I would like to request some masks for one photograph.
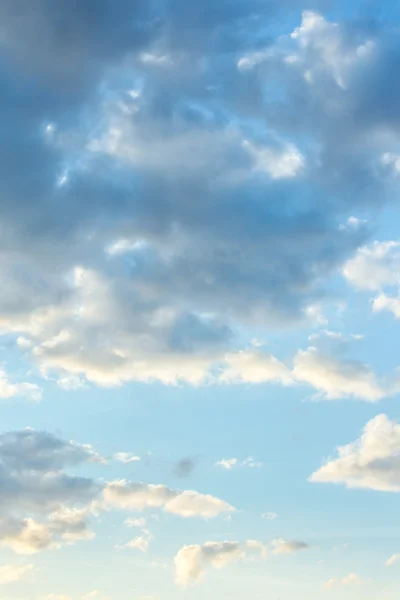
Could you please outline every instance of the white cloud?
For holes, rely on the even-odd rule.
[[[203,580],[207,567],[212,567],[217,569],[221,569],[239,560],[248,560],[249,553],[255,553],[262,559],[266,559],[268,555],[269,545],[258,540],[247,540],[242,543],[235,541],[213,542],[207,542],[202,545],[198,545],[184,546],[177,554],[174,558],[177,584],[183,586],[197,583]],[[287,542],[284,540],[274,540],[271,545],[273,554],[287,554],[308,548],[307,544],[303,542]]]
[[[28,574],[32,572],[33,568],[33,564],[21,565],[13,565],[10,564],[6,565],[0,565],[0,584],[7,584],[15,582],[25,578]]]
[[[400,562],[400,554],[394,554],[386,561],[385,565],[388,566],[392,566],[398,562]]]
[[[228,470],[230,470],[239,463],[237,458],[232,458],[230,459],[223,459],[217,462],[216,465]]]
[[[299,151],[294,145],[290,145],[285,148],[279,149],[275,149],[259,146],[246,140],[243,142],[243,146],[249,153],[253,157],[255,162],[254,167],[255,170],[265,172],[274,179],[289,178],[295,177],[304,167],[304,158]]]
[[[273,554],[292,554],[298,551],[306,550],[310,547],[305,542],[299,541],[288,541],[281,539],[277,539],[272,541],[273,551],[272,549]]]
[[[363,488],[384,491],[400,492],[400,425],[391,421],[386,415],[382,414],[369,421],[364,428],[362,435],[357,441],[337,448],[337,458],[330,459],[320,468],[310,476],[309,480],[314,482],[344,484],[347,488]]]
[[[330,400],[351,397],[375,403],[393,391],[385,390],[378,382],[375,373],[367,366],[357,361],[345,360],[338,360],[332,357],[322,354],[314,347],[310,347],[306,350],[299,350],[294,359],[293,375],[297,380],[308,384],[318,391],[323,399]]]
[[[238,458],[223,459],[215,463],[215,466],[223,468],[227,470],[231,470],[235,467],[240,467],[257,468],[261,467],[263,463],[255,461],[253,457],[249,457],[243,460],[236,459]]]
[[[347,261],[343,268],[343,274],[348,281],[357,288],[374,291],[381,290],[386,287],[391,286],[398,286],[400,283],[400,243],[395,241],[380,242],[375,241],[371,244],[360,248],[356,253],[355,257]]]
[[[176,574],[176,584],[184,586],[198,582],[203,579],[205,572],[205,567],[211,566],[217,569],[222,569],[230,563],[239,560],[243,555],[243,550],[238,542],[206,542],[203,546],[195,545],[183,547],[177,554],[174,559]]]
[[[120,452],[115,454],[114,455],[114,459],[125,464],[133,463],[134,462],[138,462],[141,460],[140,457],[129,453],[124,452]]]
[[[205,518],[212,518],[227,512],[231,512],[235,509],[227,503],[217,498],[210,495],[201,494],[195,491],[181,491],[173,490],[165,486],[139,483],[130,483],[123,480],[107,483],[103,492],[105,503],[111,506],[129,510],[134,510],[139,511],[150,508],[161,508],[167,512],[179,515],[183,517],[193,517],[197,516]]]
[[[330,77],[339,89],[345,90],[350,86],[352,73],[357,66],[367,63],[375,49],[374,41],[368,39],[361,44],[347,45],[339,24],[327,22],[322,15],[312,11],[304,11],[301,26],[295,29],[291,36],[298,44],[297,60],[291,63],[302,68],[304,79],[308,84],[317,86],[323,82],[323,78]],[[307,55],[313,57],[313,61],[307,60]]]
[[[292,378],[289,369],[275,357],[271,355],[258,350],[245,350],[235,353],[230,353],[225,358],[226,365],[219,376],[219,381],[230,384],[243,382],[250,383],[276,382],[285,385],[292,385]]]
[[[293,385],[306,384],[315,389],[320,399],[329,400],[345,398],[355,398],[366,401],[375,402],[387,396],[396,392],[397,386],[392,384],[385,386],[379,382],[377,376],[371,368],[357,361],[338,358],[331,354],[325,353],[313,345],[304,350],[299,350],[294,356],[292,370],[273,356],[258,350],[249,350],[227,355],[225,364],[218,376],[218,381],[225,383],[255,383],[276,382],[283,385]],[[336,340],[345,341],[345,335],[326,330],[322,332],[329,338]],[[231,467],[240,464],[237,458],[220,461],[220,466]],[[354,339],[360,339],[360,335],[356,334],[349,336]],[[227,461],[233,461],[237,461],[231,464]]]
[[[116,547],[121,550],[130,549],[135,549],[139,550],[144,553],[146,553],[148,549],[152,536],[148,534],[146,535],[138,536],[134,538],[125,544],[121,546]]]
[[[26,382],[16,383],[11,382],[7,374],[4,369],[0,369],[0,398],[5,399],[20,397],[24,397],[36,401],[40,401],[42,398],[42,390],[38,385]]]

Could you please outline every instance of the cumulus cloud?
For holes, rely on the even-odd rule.
[[[176,583],[183,586],[201,581],[204,576],[204,567],[209,566],[219,569],[222,569],[230,563],[242,558],[243,552],[241,545],[237,542],[206,542],[203,546],[195,545],[183,547],[174,558],[176,574]]]
[[[106,505],[128,510],[140,511],[151,508],[161,508],[167,512],[179,515],[183,517],[195,517],[212,518],[224,513],[234,511],[233,507],[226,502],[213,496],[199,493],[195,491],[180,491],[171,489],[163,485],[157,485],[127,482],[123,480],[107,483],[103,492]]]
[[[322,397],[328,400],[350,397],[362,399],[371,402],[377,401],[394,392],[380,385],[375,374],[368,366],[353,360],[339,360],[321,353],[314,347],[310,347],[306,350],[300,350],[294,358],[293,376],[299,381],[306,383],[315,388]]]
[[[258,540],[247,540],[242,543],[235,541],[214,542],[210,541],[200,545],[184,546],[177,554],[174,559],[177,585],[185,586],[197,583],[203,580],[207,567],[212,567],[217,569],[221,569],[239,560],[244,560],[248,559],[249,553],[256,553],[261,559],[266,559],[268,555],[269,546],[271,546],[273,554],[293,553],[299,550],[307,549],[308,545],[303,542],[287,542],[284,540],[275,540],[269,545]],[[277,547],[286,549],[278,552]]]
[[[316,12],[306,11],[294,27],[287,27],[262,47],[268,15],[283,9],[273,1],[240,0],[217,7],[208,0],[201,10],[176,0],[159,3],[122,0],[117,6],[71,7],[66,0],[54,4],[41,0],[33,10],[30,2],[5,0],[0,9],[8,66],[1,82],[6,91],[1,101],[5,149],[0,175],[2,235],[0,330],[19,342],[18,350],[45,376],[56,380],[63,389],[74,389],[88,382],[111,387],[132,380],[198,384],[221,381],[228,383],[274,381],[289,385],[292,379],[285,364],[265,354],[240,352],[240,331],[308,321],[327,297],[325,281],[367,241],[367,226],[348,220],[384,202],[396,190],[396,179],[386,171],[396,165],[397,88],[389,91],[382,74],[396,71],[397,57],[391,50],[390,32],[363,30],[360,25],[332,23]],[[68,40],[59,32],[60,19],[72,34]],[[284,10],[299,9],[299,1],[284,2]],[[124,75],[128,60],[132,74],[128,83]],[[25,386],[17,392],[34,393]]]
[[[103,463],[104,459],[89,445],[80,444],[74,441],[64,441],[46,432],[25,429],[21,431],[9,432],[0,435],[0,478],[2,492],[0,502],[0,542],[21,554],[31,554],[47,548],[54,548],[63,543],[71,543],[83,539],[90,539],[93,535],[88,526],[88,519],[92,512],[92,503],[98,496],[101,486],[90,479],[67,474],[63,469],[85,463]]]
[[[342,484],[349,488],[363,488],[383,491],[400,492],[400,425],[388,418],[385,414],[381,414],[369,421],[365,426],[361,437],[354,442],[337,448],[337,457],[330,459],[321,467],[310,476],[309,481],[314,482]]]
[[[202,517],[207,519],[235,510],[231,505],[216,497],[189,490],[182,491],[174,490],[162,485],[151,485],[126,481],[105,482],[69,474],[66,469],[86,464],[104,464],[106,460],[90,445],[61,439],[47,432],[28,429],[0,434],[0,543],[20,554],[31,554],[48,549],[56,549],[65,544],[73,544],[80,540],[90,540],[95,536],[90,526],[90,519],[98,515],[100,510],[117,509],[139,511],[149,508],[157,508],[185,517]],[[127,526],[141,528],[142,534],[125,546],[145,551],[152,536],[145,528],[146,522],[143,518],[131,518],[126,521]]]
[[[270,381],[280,383],[284,385],[289,385],[293,382],[289,369],[275,357],[261,351],[251,350],[228,354],[225,359],[226,367],[222,371],[219,378],[220,381],[226,383],[244,382],[251,383],[262,383]]]
[[[343,270],[344,275],[350,283],[360,289],[377,292],[372,304],[373,312],[389,311],[398,319],[400,316],[400,242],[392,240],[383,242],[375,241],[372,244],[359,248],[355,256],[346,263]]]
[[[350,283],[358,288],[372,291],[381,290],[387,287],[400,285],[400,243],[395,241],[382,242],[374,241],[371,245],[361,247],[353,258],[346,262],[343,268],[343,274]]]

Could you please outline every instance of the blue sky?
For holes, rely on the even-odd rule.
[[[189,600],[230,598],[234,600],[398,600],[400,589],[400,531],[397,521],[400,486],[400,337],[400,255],[398,199],[400,180],[399,10],[394,3],[275,0],[205,0],[200,4],[177,0],[0,0],[0,116],[2,141],[0,155],[0,594],[4,600]]]

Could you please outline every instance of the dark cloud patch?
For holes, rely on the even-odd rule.
[[[190,476],[198,465],[198,457],[185,457],[176,462],[174,468],[174,472],[177,477],[182,478],[186,478]]]

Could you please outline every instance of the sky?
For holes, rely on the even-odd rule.
[[[0,531],[0,597],[4,600],[339,600],[398,600],[400,592],[400,527],[398,523],[400,484],[400,89],[400,10],[396,2],[300,0],[0,0]]]

